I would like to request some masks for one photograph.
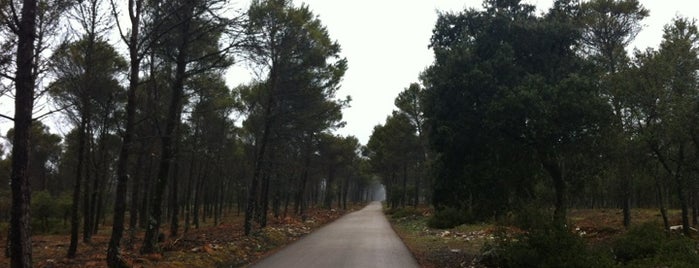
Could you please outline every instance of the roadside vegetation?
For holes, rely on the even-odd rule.
[[[622,212],[618,209],[571,209],[568,227],[561,228],[550,224],[550,220],[533,215],[528,210],[526,218],[513,215],[487,223],[462,224],[449,228],[436,228],[430,224],[434,218],[433,210],[425,206],[417,208],[386,209],[386,213],[395,230],[407,245],[422,267],[697,267],[699,260],[697,249],[699,241],[685,236],[679,231],[664,231],[662,223],[662,218],[656,209],[634,209],[631,214],[639,221],[628,229],[624,228],[618,215]],[[670,213],[671,223],[679,225],[681,222],[680,211],[674,209]]]
[[[203,268],[216,267],[242,267],[262,258],[284,246],[297,240],[316,229],[335,220],[345,214],[362,208],[363,204],[354,204],[345,210],[310,208],[304,220],[292,216],[277,218],[270,216],[269,225],[248,235],[244,235],[244,216],[233,213],[223,218],[217,225],[210,221],[202,224],[201,228],[191,230],[176,237],[163,237],[161,252],[141,255],[136,245],[141,244],[142,231],[136,234],[137,240],[131,242],[121,250],[126,263],[132,267],[199,267]],[[69,225],[57,224],[55,229],[39,232],[33,237],[34,261],[35,267],[104,267],[109,236],[108,228],[97,232],[90,244],[85,246],[75,258],[65,258],[65,252],[69,239]],[[9,259],[0,257],[0,267],[9,267]],[[6,225],[0,225],[0,231],[6,231]],[[6,250],[3,243],[0,250]]]

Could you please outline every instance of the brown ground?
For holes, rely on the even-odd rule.
[[[233,216],[226,218],[218,226],[212,226],[208,223],[198,229],[192,229],[187,233],[176,237],[168,238],[162,243],[163,253],[144,255],[138,254],[143,233],[139,233],[136,237],[137,241],[122,247],[122,252],[127,262],[137,267],[234,267],[246,265],[293,241],[317,228],[338,218],[346,213],[364,207],[359,205],[347,211],[335,210],[309,209],[306,220],[302,222],[299,217],[289,217],[281,219],[276,219],[270,215],[268,227],[257,231],[248,237],[243,235],[243,221],[242,216]],[[93,236],[90,243],[79,243],[76,259],[69,259],[65,257],[69,243],[69,235],[36,235],[32,236],[34,267],[106,267],[106,252],[111,226],[103,226],[97,234]],[[9,267],[9,259],[2,254],[0,258],[0,267]],[[4,253],[6,237],[0,237],[3,242],[0,246],[0,252]]]

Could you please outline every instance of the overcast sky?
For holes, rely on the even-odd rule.
[[[394,108],[393,101],[397,94],[413,82],[418,82],[418,76],[432,61],[432,52],[427,48],[432,29],[436,20],[438,11],[460,11],[467,7],[481,8],[482,0],[319,0],[293,0],[297,6],[305,2],[327,27],[331,37],[339,42],[342,48],[342,56],[348,58],[349,68],[344,78],[338,97],[351,95],[353,100],[350,108],[343,111],[347,126],[337,132],[343,135],[355,135],[364,145],[368,140],[374,126],[382,123]],[[651,11],[650,16],[643,23],[645,27],[632,46],[642,49],[649,47],[657,47],[662,37],[662,27],[677,15],[695,18],[699,16],[699,5],[689,0],[641,0],[642,4]],[[238,64],[229,74],[228,80],[231,87],[251,79],[243,64]],[[528,0],[529,3],[536,4],[541,13],[551,6],[552,0]],[[11,102],[1,101],[0,113],[11,115],[12,111]],[[0,118],[0,132],[3,136],[12,125],[6,120]],[[233,1],[239,8],[247,8],[249,1]]]
[[[432,52],[427,48],[438,11],[460,11],[466,8],[482,8],[482,0],[355,0],[351,1],[335,0],[294,0],[294,4],[306,3],[327,27],[331,37],[339,42],[342,48],[342,55],[348,59],[349,68],[345,76],[338,96],[351,95],[353,100],[350,107],[343,112],[347,126],[337,132],[343,135],[353,135],[359,138],[361,143],[366,144],[375,125],[384,123],[387,116],[395,109],[393,102],[397,94],[413,82],[418,82],[418,75],[433,62]],[[686,0],[641,0],[642,4],[651,11],[650,17],[643,21],[645,28],[638,36],[631,48],[657,47],[662,37],[662,28],[676,16],[699,17],[699,4]],[[537,6],[540,13],[551,7],[553,0],[524,0]],[[230,81],[246,80],[244,71],[237,70]]]

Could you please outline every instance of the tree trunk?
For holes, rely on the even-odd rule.
[[[349,177],[345,177],[345,185],[343,188],[342,201],[343,199],[342,205],[343,203],[342,207],[345,211],[347,209],[347,205],[349,192],[350,185],[349,181]]]
[[[11,186],[12,192],[12,203],[10,221],[10,246],[11,268],[32,267],[31,229],[30,212],[31,189],[29,182],[29,165],[30,133],[32,122],[32,114],[34,102],[34,90],[35,78],[33,74],[34,64],[34,55],[36,34],[37,0],[23,0],[17,40],[17,47],[15,85],[16,89],[15,96],[15,112],[14,125],[15,133],[13,141],[12,156]]]
[[[199,174],[198,178],[196,182],[196,187],[193,208],[192,206],[193,214],[193,223],[196,229],[198,229],[200,225],[200,219],[199,215],[200,209],[200,204],[202,203],[203,189],[204,181],[208,174],[208,173],[204,171],[204,165],[201,165]]]
[[[545,170],[548,172],[552,179],[554,187],[555,195],[555,207],[553,221],[558,226],[565,226],[566,222],[567,215],[566,192],[566,185],[563,171],[561,166],[552,159],[544,158],[546,159],[542,159],[542,164]]]
[[[304,163],[303,170],[301,176],[299,188],[297,191],[296,200],[296,205],[295,203],[296,208],[297,208],[295,212],[299,215],[303,216],[305,212],[304,201],[303,197],[304,197],[305,190],[309,174],[311,155],[310,143],[312,142],[312,138],[306,141],[306,149],[304,153]]]
[[[406,205],[407,205],[407,182],[408,178],[407,171],[407,165],[404,161],[403,166],[403,176],[402,195],[401,202],[400,206],[403,207]]]
[[[665,204],[665,199],[663,193],[663,188],[658,175],[656,171],[655,178],[655,183],[657,191],[658,204],[663,221],[664,227],[664,229],[669,231],[670,227],[667,214],[667,210]]]
[[[107,263],[109,267],[127,267],[127,265],[120,256],[120,245],[124,229],[124,216],[126,208],[126,202],[128,175],[128,158],[132,143],[134,128],[136,100],[136,91],[139,83],[140,61],[138,54],[138,45],[140,21],[140,16],[142,0],[128,0],[128,6],[132,29],[129,41],[130,68],[129,87],[127,93],[126,116],[125,128],[123,136],[117,164],[117,183],[114,206],[113,225],[107,252]],[[135,228],[133,219],[131,228]],[[131,217],[136,217],[132,213]]]
[[[91,228],[92,224],[91,205],[91,187],[90,178],[91,176],[88,168],[90,159],[86,157],[88,155],[86,151],[83,155],[85,158],[82,163],[84,172],[83,183],[83,205],[83,243],[89,243],[91,239]],[[85,136],[91,136],[87,128],[85,130],[86,132]],[[89,126],[89,122],[87,122],[85,126]],[[88,148],[84,148],[84,150],[91,150]],[[78,181],[78,179],[75,180]],[[79,187],[76,188],[79,189]]]
[[[274,100],[275,72],[273,68],[270,74],[271,85],[270,86],[271,91],[267,99],[264,116],[264,127],[262,136],[259,142],[259,148],[255,159],[253,175],[251,180],[246,207],[244,223],[244,231],[245,235],[249,235],[252,230],[252,226],[256,205],[257,207],[258,190],[263,166],[266,155],[266,150],[268,145],[272,121],[271,117],[272,115],[272,107]]]
[[[190,225],[190,216],[192,212],[191,203],[192,192],[196,190],[192,188],[196,177],[194,173],[195,171],[195,159],[193,151],[192,153],[190,163],[190,168],[188,177],[184,203],[184,209],[185,219],[184,224],[185,224],[184,228],[184,232],[187,233],[189,229]]]
[[[334,196],[333,190],[333,186],[335,174],[335,168],[336,167],[332,166],[328,168],[328,177],[327,177],[324,202],[323,206],[327,209],[331,209],[332,207],[332,201]],[[335,164],[330,164],[333,165]]]
[[[179,161],[175,160],[173,171],[171,188],[170,203],[171,210],[170,231],[170,236],[175,238],[178,234],[179,222],[178,185]],[[175,150],[178,151],[177,147]]]
[[[262,228],[266,227],[267,223],[267,217],[269,206],[268,202],[269,200],[269,193],[271,176],[268,171],[272,168],[267,168],[262,177],[261,189],[258,212],[258,223],[261,229]]]
[[[686,237],[691,237],[690,229],[688,207],[686,195],[682,185],[682,181],[681,177],[677,175],[675,178],[677,186],[677,192],[680,203],[682,219],[683,233]]]
[[[421,174],[423,173],[421,170],[422,165],[420,165],[418,169],[418,174],[416,174],[415,180],[415,184],[414,203],[414,207],[418,208],[416,207],[419,205],[420,201],[420,188]]]
[[[161,138],[161,157],[154,192],[151,201],[151,210],[149,216],[149,221],[144,238],[144,244],[141,250],[142,253],[152,253],[156,250],[161,222],[162,206],[162,199],[167,183],[171,165],[175,158],[175,149],[180,121],[182,112],[184,97],[184,84],[186,77],[187,57],[187,51],[189,44],[189,36],[191,15],[193,12],[193,4],[189,3],[182,7],[187,9],[184,19],[181,26],[181,37],[176,62],[176,70],[168,112],[166,125],[164,134]]]
[[[631,199],[632,185],[631,173],[629,170],[630,164],[628,160],[624,159],[619,162],[621,162],[621,166],[617,168],[620,172],[618,174],[621,181],[621,191],[623,222],[623,227],[628,228],[631,223]]]
[[[86,117],[87,115],[83,112],[80,125],[78,131],[78,146],[76,171],[73,191],[71,213],[71,235],[70,242],[67,254],[67,258],[74,258],[76,254],[78,241],[79,223],[80,196],[85,158],[85,142],[86,130],[88,122]]]
[[[684,149],[683,145],[679,145],[678,154],[676,161],[677,165],[675,171],[670,167],[664,155],[662,154],[657,146],[651,146],[651,148],[654,152],[659,161],[665,170],[672,176],[675,181],[677,189],[677,193],[681,208],[683,232],[687,237],[690,237],[689,223],[688,206],[684,191],[684,185],[682,177],[680,172],[683,172],[682,167],[684,160]]]

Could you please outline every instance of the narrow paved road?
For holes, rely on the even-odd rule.
[[[330,267],[397,267],[404,268],[419,267],[414,258],[392,229],[383,213],[380,202],[374,202],[361,210],[347,215],[320,229],[254,265],[253,267],[297,267],[301,268]]]

